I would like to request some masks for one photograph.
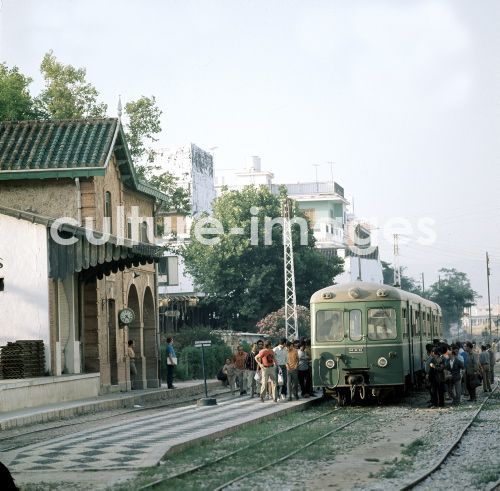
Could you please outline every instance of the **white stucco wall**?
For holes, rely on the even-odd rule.
[[[160,166],[163,171],[167,171],[177,177],[180,185],[189,191],[191,195],[191,202],[192,214],[195,215],[205,212],[211,213],[212,207],[212,203],[216,196],[214,184],[213,163],[213,158],[211,154],[193,144],[190,144],[177,147],[159,149],[155,152],[154,163]]]
[[[198,290],[196,290],[192,277],[185,272],[185,267],[182,256],[178,256],[178,285],[163,285],[159,282],[158,289],[159,295],[178,294],[189,293],[193,293]],[[166,254],[166,257],[173,256],[173,254]]]
[[[8,341],[23,340],[43,340],[45,345],[46,367],[50,366],[49,351],[48,274],[47,235],[47,230],[45,226],[31,223],[27,221],[0,214],[0,256],[3,266],[0,270],[0,277],[4,279],[4,291],[0,291],[0,345],[5,345]]]

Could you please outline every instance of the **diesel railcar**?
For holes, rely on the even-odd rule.
[[[419,296],[391,286],[357,281],[352,283],[331,286],[315,292],[311,298],[311,348],[314,386],[323,388],[325,394],[336,397],[341,405],[359,398],[376,397],[379,401],[392,391],[403,392],[412,385],[421,382],[424,373],[425,345],[442,336],[441,308],[437,304]]]

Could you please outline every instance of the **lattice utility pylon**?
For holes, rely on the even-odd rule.
[[[401,288],[401,273],[399,261],[399,236],[398,234],[394,234],[394,251],[393,249],[394,257],[394,265],[393,263],[394,271],[394,286]]]
[[[293,206],[292,200],[284,196],[282,203],[283,229],[284,265],[285,306],[285,319],[286,335],[287,339],[297,339],[298,335],[298,326],[294,268],[294,263],[293,250],[291,222]]]

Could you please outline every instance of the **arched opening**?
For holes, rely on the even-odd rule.
[[[135,362],[137,371],[132,388],[137,389],[145,388],[145,373],[143,359],[144,355],[143,348],[143,331],[141,325],[141,313],[138,293],[136,287],[132,284],[129,290],[127,303],[127,307],[132,309],[135,314],[135,319],[128,327],[128,339],[134,341],[135,354],[136,356]],[[130,377],[128,373],[126,377]]]
[[[117,362],[118,364],[117,347],[117,323],[115,303],[115,299],[108,299],[108,355],[110,366],[110,379],[111,385],[118,385],[118,369]]]
[[[158,364],[158,355],[156,329],[156,312],[153,294],[151,288],[147,287],[144,294],[143,308],[144,340],[144,352],[146,368],[146,373],[147,387],[159,387]]]
[[[83,337],[82,355],[84,372],[89,373],[95,373],[100,372],[99,341],[98,331],[97,292],[95,279],[82,284],[81,310],[82,314],[81,320],[82,324]]]

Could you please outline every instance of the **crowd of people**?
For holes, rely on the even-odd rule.
[[[450,345],[448,343],[435,340],[434,344],[426,344],[427,355],[425,363],[425,372],[430,394],[429,407],[445,407],[445,399],[449,399],[454,406],[462,403],[462,396],[468,397],[468,402],[473,402],[477,400],[476,389],[482,384],[484,392],[491,392],[491,387],[494,381],[494,368],[496,360],[496,343],[479,346],[469,341],[464,343],[456,342]]]
[[[313,396],[311,359],[310,340],[304,339],[292,342],[283,337],[274,348],[270,341],[260,340],[251,345],[250,351],[246,352],[242,345],[238,345],[237,349],[233,356],[227,359],[218,377],[228,385],[235,395],[239,389],[239,395],[248,395],[252,398],[258,396],[263,403],[269,398],[276,403],[280,400],[285,401],[299,400],[299,388],[301,397],[306,398]]]

